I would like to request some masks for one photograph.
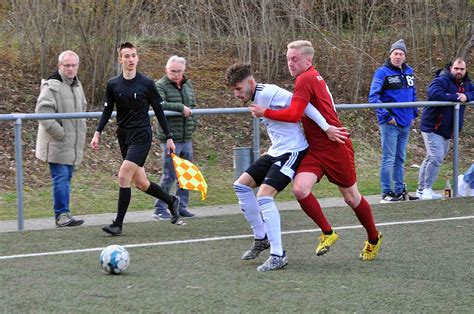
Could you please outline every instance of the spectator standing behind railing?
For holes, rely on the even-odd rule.
[[[420,168],[417,196],[424,200],[433,199],[440,199],[442,195],[433,192],[432,188],[437,178],[442,163],[449,150],[449,141],[452,137],[453,133],[454,106],[437,106],[424,108],[420,125],[426,150],[426,156]],[[433,101],[440,101],[465,102],[474,100],[474,86],[469,79],[466,67],[466,62],[461,58],[455,58],[447,67],[436,72],[436,77],[431,83],[428,88],[428,100]],[[462,130],[465,108],[463,104],[459,111],[459,129]]]
[[[382,190],[382,198],[381,203],[387,203],[400,201],[405,199],[407,192],[404,187],[404,164],[406,156],[406,150],[409,139],[410,131],[413,121],[418,115],[418,108],[376,108],[377,117],[380,128],[382,152],[380,168],[380,179]],[[369,96],[369,103],[410,102],[417,101],[414,72],[412,68],[405,63],[407,50],[404,40],[401,39],[391,45],[389,57],[382,66],[375,71],[371,85]]]
[[[194,90],[191,81],[184,75],[187,61],[183,58],[175,55],[168,59],[166,66],[166,75],[156,82],[157,89],[163,101],[162,106],[163,110],[175,111],[181,113],[181,116],[171,116],[167,117],[168,122],[176,148],[174,152],[176,155],[189,161],[193,161],[193,148],[192,137],[196,127],[196,120],[191,111],[196,107],[196,99]],[[158,127],[158,136],[162,151],[163,174],[160,183],[161,188],[168,194],[175,183],[176,185],[176,196],[180,198],[179,213],[180,217],[192,217],[195,215],[187,210],[189,201],[189,190],[179,188],[173,163],[171,156],[166,153],[166,136],[162,129]],[[168,205],[162,200],[156,199],[154,206],[154,212],[152,217],[157,220],[169,220],[171,216],[168,210]]]
[[[86,134],[86,119],[50,119],[48,120],[39,120],[36,147],[36,157],[48,163],[52,179],[53,205],[55,216],[55,222],[57,227],[76,226],[83,224],[85,220],[75,219],[70,213],[69,202],[71,182],[75,166],[79,165],[82,160]],[[46,80],[42,80],[40,94],[37,100],[35,113],[61,113],[82,112],[86,111],[87,101],[81,84],[77,77],[79,66],[79,56],[71,50],[66,50],[59,55],[58,62],[58,69]]]

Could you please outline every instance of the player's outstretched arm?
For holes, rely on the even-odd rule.
[[[327,123],[327,121],[321,114],[313,105],[309,103],[306,108],[304,112],[305,115],[316,123],[322,130],[326,132],[327,135],[330,140],[335,142],[344,143],[347,138],[348,138],[349,134],[344,127],[336,127]]]

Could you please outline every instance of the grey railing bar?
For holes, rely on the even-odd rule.
[[[24,210],[23,195],[23,169],[22,146],[22,120],[66,119],[93,118],[99,118],[103,112],[81,112],[79,113],[54,113],[50,114],[24,113],[0,114],[0,121],[15,121],[15,147],[16,169],[17,206],[18,224],[18,231],[24,230],[24,223],[23,214]],[[458,153],[459,137],[459,113],[460,105],[468,105],[473,106],[474,102],[464,103],[463,104],[450,102],[423,101],[419,102],[382,103],[376,104],[369,103],[357,104],[335,104],[337,110],[388,108],[399,107],[415,107],[438,106],[454,106],[453,159],[453,196],[457,196],[458,188],[457,184],[459,151]],[[249,113],[248,107],[237,107],[233,108],[219,108],[193,109],[193,115],[220,114],[226,114]],[[260,144],[259,119],[253,118],[253,137],[252,141],[253,159],[258,159],[260,152]],[[169,111],[165,111],[165,115],[170,116],[180,116],[180,113]],[[149,111],[149,116],[154,116],[154,111]],[[111,117],[115,117],[117,112],[113,112]]]

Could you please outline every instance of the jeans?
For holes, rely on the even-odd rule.
[[[380,125],[382,152],[380,170],[380,180],[383,194],[387,194],[392,191],[397,194],[401,194],[404,188],[404,164],[406,156],[406,148],[408,143],[411,126],[397,126],[386,123]],[[393,190],[392,187],[392,179],[393,181]]]
[[[420,168],[419,174],[419,178],[418,187],[419,189],[432,188],[432,187],[436,180],[442,163],[449,150],[449,139],[445,139],[444,137],[432,132],[430,133],[422,132],[422,136],[425,144],[426,151],[426,155],[424,159]]]
[[[176,184],[176,194],[180,199],[179,210],[187,209],[189,201],[189,190],[179,188],[171,156],[166,154],[166,144],[162,143],[161,145],[162,151],[162,156],[163,174],[160,181],[160,185],[164,192],[169,194],[173,184]],[[193,152],[192,141],[187,141],[180,143],[175,143],[176,148],[174,152],[176,156],[191,161],[193,160]],[[168,208],[167,204],[161,200],[157,199],[154,206],[155,208],[155,213],[158,210],[164,210]]]
[[[52,179],[53,201],[53,206],[56,219],[61,214],[70,212],[69,205],[70,190],[72,175],[73,177],[74,166],[70,165],[59,164],[53,163],[49,163],[50,170]]]

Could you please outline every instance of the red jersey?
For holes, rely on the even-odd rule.
[[[331,141],[323,130],[312,120],[303,115],[306,106],[310,103],[318,109],[322,116],[326,119],[327,123],[336,127],[343,127],[336,112],[332,96],[324,80],[312,65],[304,72],[297,76],[291,104],[288,108],[281,110],[276,110],[266,109],[264,113],[265,117],[275,120],[289,122],[297,122],[301,119],[306,137],[311,149],[320,150],[326,149],[337,144],[337,142]]]

